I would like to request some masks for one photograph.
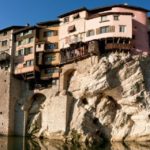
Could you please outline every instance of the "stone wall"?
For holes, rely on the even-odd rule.
[[[3,68],[4,69],[0,69],[0,134],[5,135],[11,135],[15,134],[15,124],[17,127],[17,124],[21,124],[22,120],[21,118],[19,121],[20,122],[15,122],[16,106],[16,102],[20,100],[24,96],[22,95],[24,92],[26,87],[26,83],[23,81],[17,79],[12,76],[9,71]]]
[[[3,69],[0,69],[0,134],[5,135],[7,135],[9,131],[8,126],[9,114],[8,109],[9,111],[9,101],[10,85],[10,75],[8,71]]]
[[[63,90],[67,90],[66,88],[68,87],[65,87],[70,85],[66,85],[69,83],[68,78],[72,77],[70,76],[72,72],[73,73],[74,71],[78,71],[81,74],[85,72],[88,68],[92,67],[94,64],[98,63],[98,57],[96,56],[92,56],[92,57],[76,62],[69,64],[67,64],[62,67],[62,71],[60,75],[60,88],[59,86],[60,91]]]

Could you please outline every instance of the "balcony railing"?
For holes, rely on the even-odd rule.
[[[16,56],[15,59],[15,63],[23,63],[24,61],[24,56]]]
[[[9,61],[10,59],[10,55],[4,52],[0,54],[0,62],[3,61]]]
[[[79,47],[81,48],[71,49],[72,48],[68,49],[61,50],[61,64],[62,64],[78,60],[88,57],[90,54],[88,53],[88,49],[84,47]]]
[[[128,50],[132,49],[133,48],[133,44],[122,44],[124,43],[120,44],[114,43],[115,44],[111,43],[107,43],[109,44],[106,44],[105,49],[110,50],[115,49]]]

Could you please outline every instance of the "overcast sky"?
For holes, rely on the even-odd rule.
[[[88,8],[92,8],[105,6],[115,4],[119,4],[128,3],[128,5],[133,5],[143,7],[147,9],[150,9],[150,0],[124,0],[126,1],[120,0],[1,0],[0,15],[0,29],[13,25],[25,25],[29,22],[32,26],[33,25],[38,22],[44,21],[57,19],[57,15],[58,16],[63,13],[70,11],[70,10],[79,8],[85,6]]]

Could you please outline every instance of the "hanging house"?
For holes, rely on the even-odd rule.
[[[83,58],[92,54],[96,54],[100,55],[107,52],[116,50],[123,51],[129,51],[136,54],[139,53],[149,53],[148,35],[147,20],[147,12],[150,11],[143,8],[132,6],[126,4],[120,5],[115,5],[104,7],[93,9],[90,10],[86,8],[82,8],[75,10],[69,12],[59,16],[60,24],[60,33],[59,38],[61,58],[61,64],[69,63],[73,61],[79,60]]]
[[[30,80],[30,81],[35,83],[36,84],[49,84],[57,82],[58,78],[59,78],[59,73],[60,55],[58,41],[58,35],[59,21],[55,20],[57,21],[50,21],[37,23],[37,25],[35,26],[29,26],[17,31],[14,33],[15,45],[15,56],[14,60],[15,64],[14,73],[17,77],[22,78],[25,80]]]
[[[37,73],[40,71],[39,68],[36,63],[35,54],[35,45],[37,38],[38,34],[38,30],[40,30],[35,26],[28,26],[24,28],[19,30],[14,33],[15,47],[15,56],[14,60],[15,64],[14,70],[14,74],[19,77],[23,77],[23,79],[28,80],[36,79],[35,78]]]
[[[39,37],[37,42],[36,43],[36,55],[37,63],[41,71],[40,75],[40,79],[42,80],[46,80],[46,82],[51,79],[52,81],[52,83],[58,82],[59,75],[60,69],[59,70],[60,60],[60,55],[58,39],[59,31],[58,33],[59,27],[59,21],[57,20],[52,20],[54,21],[49,21],[37,23],[38,27],[40,27],[39,33]]]
[[[13,66],[13,62],[11,61],[13,57],[14,53],[13,55],[14,46],[13,41],[13,36],[12,36],[14,32],[24,27],[22,26],[11,26],[0,30],[0,68],[3,68],[8,69],[9,67],[9,71],[11,70]]]

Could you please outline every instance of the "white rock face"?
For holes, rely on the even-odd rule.
[[[69,139],[75,133],[81,136],[77,136],[81,142],[85,142],[88,138],[89,142],[95,139],[100,140],[105,138],[114,141],[146,141],[150,139],[150,69],[150,58],[148,57],[135,56],[125,53],[115,53],[107,54],[99,59],[99,61],[94,61],[95,56],[79,62],[77,63],[73,74],[70,79],[67,91],[63,90],[58,93],[48,89],[43,90],[43,94],[47,97],[42,105],[35,103],[35,106],[30,107],[30,114],[35,113],[38,114],[34,116],[38,118],[42,115],[42,119],[38,127],[42,126],[38,131],[38,136],[42,135],[47,137],[54,136],[54,132],[61,135],[68,135]],[[32,118],[31,126],[28,131],[32,131],[35,123],[39,122]],[[68,100],[67,96],[71,96]]]
[[[77,101],[74,108],[73,115],[70,126],[70,130],[75,130],[79,133],[86,136],[93,135],[98,135],[112,140],[113,141],[120,141],[124,140],[129,141],[144,141],[150,139],[150,113],[149,109],[150,97],[149,93],[150,85],[150,73],[149,69],[150,65],[150,58],[146,57],[132,56],[130,54],[120,53],[113,53],[101,58],[99,62],[88,68],[80,73],[80,67],[78,67],[71,79],[70,82],[69,90]]]

